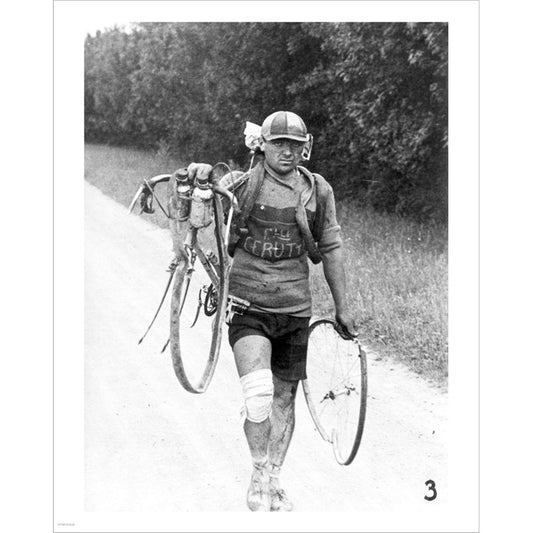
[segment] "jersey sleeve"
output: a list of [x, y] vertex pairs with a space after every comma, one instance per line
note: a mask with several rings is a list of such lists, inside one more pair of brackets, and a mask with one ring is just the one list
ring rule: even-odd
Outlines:
[[336, 216], [336, 208], [333, 190], [330, 185], [325, 200], [323, 225], [321, 237], [318, 243], [318, 248], [321, 254], [326, 254], [342, 246], [341, 229]]

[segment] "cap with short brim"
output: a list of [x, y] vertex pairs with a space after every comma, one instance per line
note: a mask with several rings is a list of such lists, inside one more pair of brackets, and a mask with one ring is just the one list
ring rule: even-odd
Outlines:
[[264, 139], [267, 141], [283, 138], [305, 142], [309, 139], [306, 126], [302, 119], [295, 113], [287, 111], [278, 111], [268, 116], [264, 121], [261, 128], [261, 133]]

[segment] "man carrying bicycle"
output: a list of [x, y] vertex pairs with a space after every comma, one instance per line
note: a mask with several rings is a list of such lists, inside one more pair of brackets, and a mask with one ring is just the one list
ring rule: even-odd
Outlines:
[[336, 219], [333, 191], [323, 177], [300, 166], [306, 145], [310, 140], [305, 123], [293, 112], [279, 111], [267, 117], [261, 127], [260, 149], [265, 156], [248, 174], [247, 179], [235, 192], [242, 210], [232, 227], [233, 235], [230, 251], [233, 255], [229, 284], [230, 295], [251, 303], [246, 310], [231, 315], [228, 333], [243, 391], [246, 413], [244, 430], [252, 458], [253, 469], [247, 496], [248, 507], [253, 511], [291, 511], [293, 506], [280, 484], [280, 473], [293, 433], [295, 422], [295, 399], [299, 381], [306, 378], [307, 329], [312, 312], [308, 257], [314, 262], [322, 261], [325, 276], [335, 303], [337, 322], [346, 335], [356, 336], [356, 325], [347, 308], [344, 266], [340, 228]]

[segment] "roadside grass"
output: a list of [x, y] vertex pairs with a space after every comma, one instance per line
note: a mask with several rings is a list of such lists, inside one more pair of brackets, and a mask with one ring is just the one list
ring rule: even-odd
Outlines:
[[[169, 174], [181, 166], [181, 162], [171, 157], [165, 150], [156, 151], [145, 151], [136, 149], [90, 144], [85, 144], [85, 163], [84, 176], [87, 181], [118, 202], [128, 207], [139, 187], [143, 183], [143, 179], [148, 179], [159, 174]], [[166, 216], [161, 211], [154, 200], [153, 205], [156, 211], [152, 215], [144, 214], [142, 216], [164, 228], [168, 227]], [[156, 193], [166, 210], [166, 185], [161, 185], [156, 189]], [[138, 204], [134, 213], [140, 212]]]
[[[341, 225], [344, 243], [348, 301], [360, 327], [361, 341], [383, 357], [392, 357], [440, 386], [446, 386], [448, 376], [447, 233], [445, 229], [426, 226], [391, 215], [384, 215], [365, 208], [359, 208], [352, 202], [342, 202], [338, 203], [338, 220]], [[333, 302], [319, 268], [313, 267], [312, 284], [316, 313], [333, 315], [334, 311]]]
[[[359, 207], [355, 202], [337, 200], [337, 214], [344, 238], [348, 300], [360, 327], [361, 342], [384, 358], [390, 358], [403, 363], [412, 370], [441, 387], [446, 387], [448, 372], [448, 290], [447, 229], [413, 222], [397, 216], [377, 213], [370, 209]], [[88, 144], [85, 148], [85, 179], [121, 204], [128, 206], [143, 179], [173, 171], [184, 164], [169, 156], [165, 149], [155, 152]], [[334, 305], [320, 266], [311, 266], [314, 315], [334, 316]], [[152, 215], [142, 215], [162, 227], [168, 227], [166, 217], [153, 201], [157, 211]], [[161, 186], [156, 192], [165, 206], [166, 189]]]

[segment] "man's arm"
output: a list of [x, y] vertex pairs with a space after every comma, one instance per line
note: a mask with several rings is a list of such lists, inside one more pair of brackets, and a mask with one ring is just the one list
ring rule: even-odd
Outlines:
[[347, 338], [357, 336], [357, 328], [353, 314], [348, 308], [344, 257], [340, 226], [337, 221], [334, 194], [332, 188], [322, 177], [317, 175], [321, 181], [317, 182], [320, 187], [321, 193], [317, 195], [317, 201], [321, 202], [323, 208], [322, 225], [318, 247], [322, 257], [324, 274], [334, 300], [336, 311], [336, 318], [341, 330]]
[[346, 280], [344, 264], [344, 257], [342, 245], [328, 252], [322, 254], [324, 275], [328, 284], [334, 300], [336, 311], [336, 319], [344, 332], [353, 337], [357, 335], [357, 328], [354, 316], [348, 308], [346, 294]]

